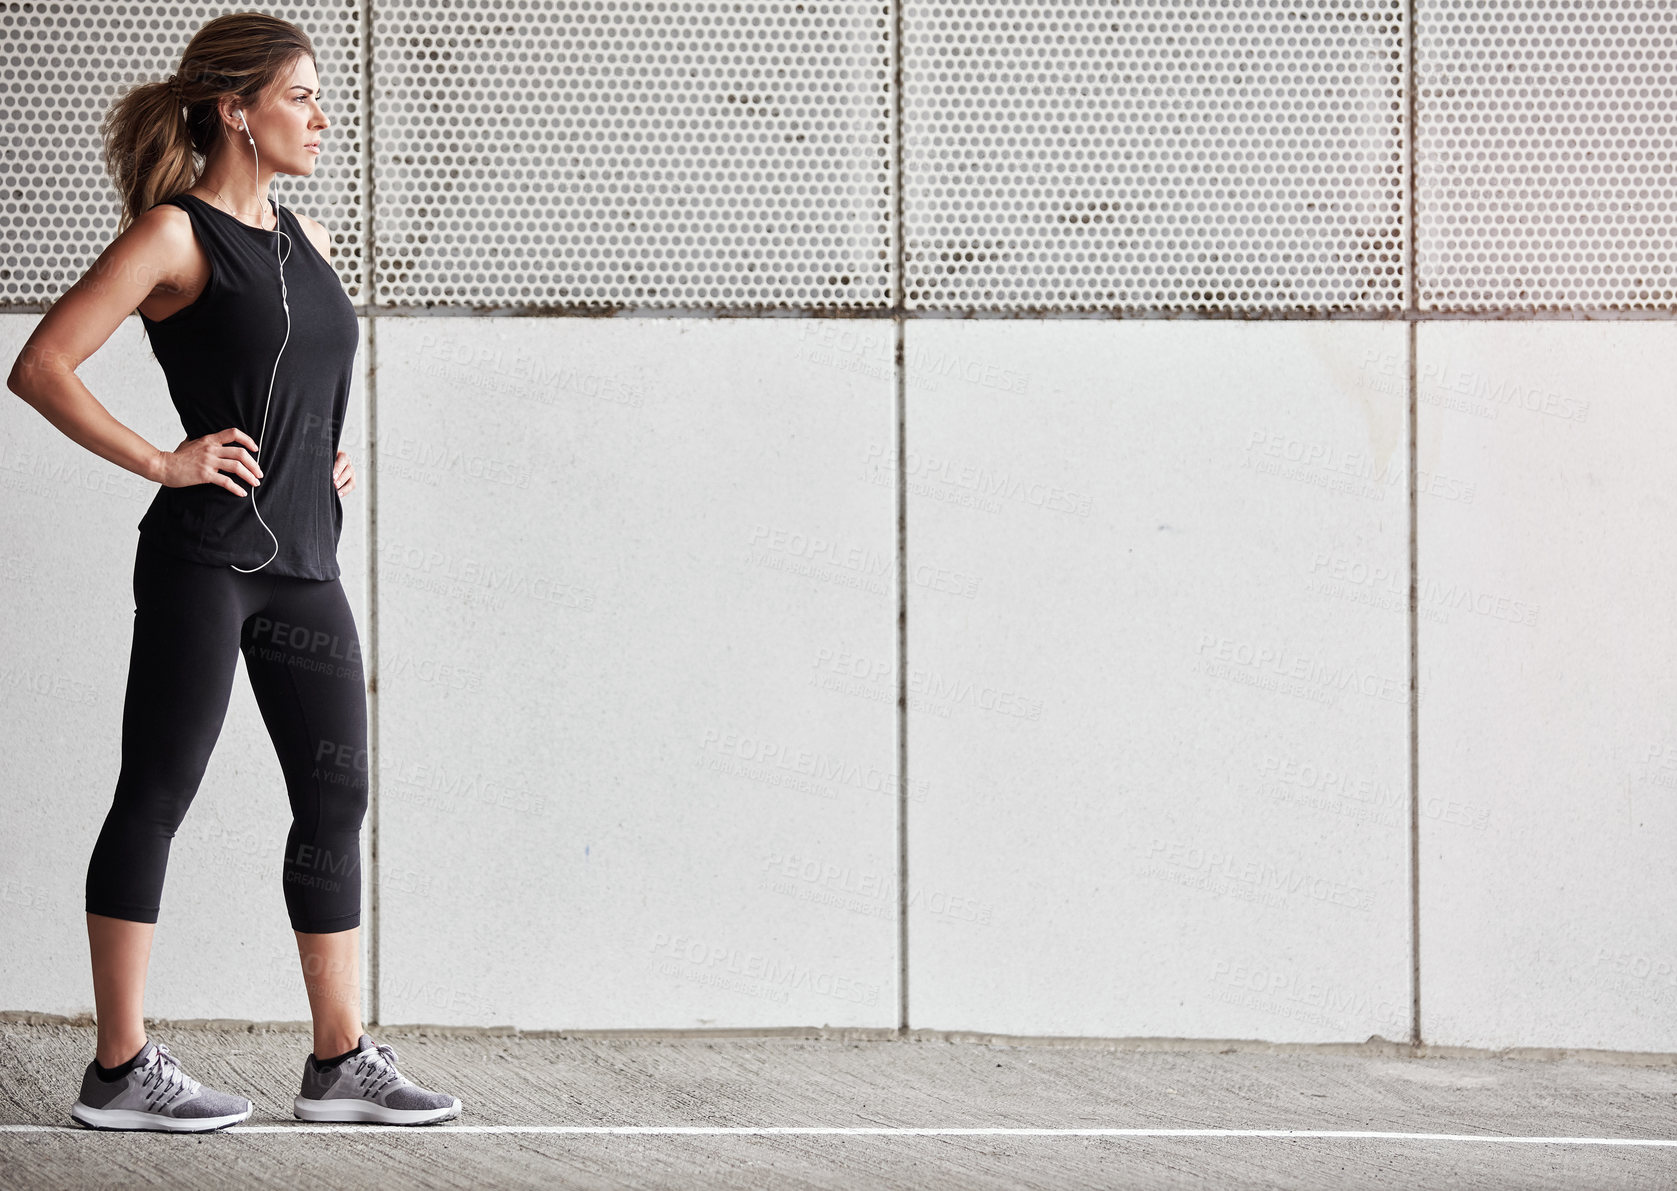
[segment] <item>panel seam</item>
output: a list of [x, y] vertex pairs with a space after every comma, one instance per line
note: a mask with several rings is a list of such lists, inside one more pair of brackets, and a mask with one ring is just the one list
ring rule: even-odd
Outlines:
[[1409, 590], [1408, 606], [1409, 668], [1408, 716], [1409, 787], [1409, 851], [1411, 1016], [1410, 1043], [1418, 1051], [1422, 1044], [1421, 940], [1419, 772], [1418, 581], [1418, 416], [1417, 355], [1419, 289], [1417, 272], [1418, 238], [1415, 222], [1418, 184], [1415, 171], [1418, 134], [1416, 118], [1418, 104], [1415, 65], [1417, 55], [1415, 3], [1410, 0], [1406, 7], [1406, 180], [1407, 202], [1406, 248], [1407, 383]]
[[890, 181], [893, 200], [891, 226], [894, 254], [892, 301], [894, 352], [893, 361], [896, 451], [895, 486], [897, 557], [897, 810], [899, 1036], [906, 1036], [910, 1028], [908, 992], [908, 798], [907, 577], [905, 322], [903, 191], [903, 0], [892, 0], [893, 65], [891, 91], [893, 146]]
[[379, 636], [377, 432], [377, 319], [374, 314], [375, 237], [373, 232], [375, 172], [373, 168], [375, 111], [372, 61], [375, 45], [373, 0], [361, 0], [365, 52], [363, 56], [363, 99], [366, 115], [366, 144], [362, 155], [363, 199], [363, 302], [367, 315], [365, 390], [367, 504], [366, 543], [368, 640], [365, 660], [368, 670], [368, 716], [369, 796], [368, 927], [364, 941], [367, 960], [366, 1018], [370, 1026], [381, 1022], [381, 903], [379, 895], [380, 792], [379, 771]]

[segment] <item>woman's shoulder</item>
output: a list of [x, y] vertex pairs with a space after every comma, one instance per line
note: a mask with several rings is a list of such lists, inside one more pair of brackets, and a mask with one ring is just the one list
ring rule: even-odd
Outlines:
[[195, 240], [193, 221], [184, 204], [177, 203], [171, 198], [161, 200], [140, 213], [131, 221], [122, 238], [151, 243], [177, 251], [189, 248]]
[[141, 215], [157, 213], [169, 218], [186, 216], [189, 200], [195, 197], [188, 192], [183, 191], [159, 199]]
[[330, 261], [330, 236], [324, 225], [306, 214], [288, 208], [301, 227], [323, 259]]

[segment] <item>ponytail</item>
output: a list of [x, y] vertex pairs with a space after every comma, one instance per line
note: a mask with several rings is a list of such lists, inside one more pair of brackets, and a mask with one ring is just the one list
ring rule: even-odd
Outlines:
[[123, 202], [118, 234], [127, 228], [134, 219], [162, 199], [192, 188], [199, 173], [179, 79], [173, 76], [166, 80], [137, 86], [112, 104], [100, 129], [104, 142], [103, 160]]

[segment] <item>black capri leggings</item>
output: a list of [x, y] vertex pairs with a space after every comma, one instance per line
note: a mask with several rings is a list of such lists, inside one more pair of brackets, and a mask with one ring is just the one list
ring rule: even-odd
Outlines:
[[121, 768], [113, 801], [93, 850], [86, 878], [86, 911], [138, 922], [157, 922], [170, 844], [198, 788], [223, 724], [240, 651], [284, 776], [293, 817], [284, 853], [283, 892], [292, 928], [305, 933], [334, 933], [359, 926], [361, 893], [359, 836], [368, 798], [367, 717], [363, 670], [356, 628], [341, 582], [239, 571], [172, 557], [140, 538], [134, 569], [135, 622], [122, 725]]

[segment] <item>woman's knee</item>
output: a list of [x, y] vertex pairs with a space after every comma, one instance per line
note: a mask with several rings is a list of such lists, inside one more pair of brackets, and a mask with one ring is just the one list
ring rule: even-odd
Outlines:
[[340, 780], [320, 779], [318, 804], [320, 819], [321, 834], [358, 834], [369, 806], [369, 784], [367, 772], [352, 770]]
[[144, 774], [134, 774], [125, 770], [119, 776], [108, 817], [135, 826], [143, 826], [165, 836], [173, 836], [183, 823], [202, 781], [203, 769], [188, 764], [151, 766]]

